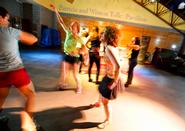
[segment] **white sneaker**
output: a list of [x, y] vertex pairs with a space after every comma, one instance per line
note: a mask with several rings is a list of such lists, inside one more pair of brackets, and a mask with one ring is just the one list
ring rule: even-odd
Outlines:
[[99, 129], [103, 129], [108, 125], [109, 125], [110, 122], [107, 120], [97, 126]]
[[22, 131], [38, 131], [36, 129], [36, 125], [34, 123], [32, 119], [27, 113], [28, 112], [23, 111], [20, 113], [21, 117], [21, 127]]
[[77, 94], [81, 94], [82, 92], [82, 88], [81, 87], [77, 87], [76, 92]]

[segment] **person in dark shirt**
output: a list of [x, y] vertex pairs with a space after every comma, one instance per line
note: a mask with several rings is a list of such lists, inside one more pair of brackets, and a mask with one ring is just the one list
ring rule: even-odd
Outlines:
[[134, 69], [137, 64], [137, 59], [140, 49], [140, 38], [138, 37], [133, 37], [132, 39], [132, 43], [128, 45], [129, 53], [128, 52], [129, 64], [128, 75], [127, 80], [125, 84], [125, 87], [128, 87], [132, 82]]
[[101, 41], [99, 39], [99, 34], [98, 36], [99, 30], [99, 28], [97, 27], [93, 27], [92, 30], [91, 34], [92, 33], [91, 35], [90, 33], [90, 40], [89, 40], [91, 43], [89, 53], [89, 60], [90, 58], [88, 72], [89, 78], [89, 82], [90, 82], [94, 81], [91, 78], [91, 71], [94, 61], [95, 63], [97, 68], [96, 77], [96, 84], [99, 84], [98, 77], [99, 79], [100, 67], [100, 57], [99, 53], [100, 49], [100, 45]]

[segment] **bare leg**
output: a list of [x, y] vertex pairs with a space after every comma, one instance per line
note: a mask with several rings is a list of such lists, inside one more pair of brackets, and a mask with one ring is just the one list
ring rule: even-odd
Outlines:
[[65, 75], [64, 77], [65, 73], [64, 71], [65, 69], [64, 70], [65, 66], [63, 60], [60, 65], [60, 76], [58, 84], [59, 86], [63, 84], [65, 80]]
[[17, 88], [21, 93], [22, 94], [24, 95], [26, 99], [25, 104], [25, 110], [29, 115], [31, 118], [33, 116], [33, 112], [34, 102], [35, 95], [34, 94], [34, 89], [33, 91], [34, 88], [32, 82], [28, 83], [30, 84], [20, 87]]
[[69, 63], [68, 63], [64, 61], [62, 62], [61, 63], [61, 70], [60, 74], [59, 85], [58, 83], [59, 87], [60, 88], [64, 88], [62, 87], [66, 86], [66, 78], [67, 74], [69, 71]]
[[21, 87], [16, 88], [20, 91], [20, 92], [25, 98], [25, 106], [24, 111], [22, 111], [20, 115], [21, 115], [21, 127], [23, 131], [25, 130], [29, 130], [27, 129], [31, 130], [36, 131], [36, 127], [37, 128], [33, 120], [34, 103], [35, 99], [34, 101], [35, 97], [34, 92], [34, 87], [31, 81], [29, 84]]
[[2, 108], [7, 96], [8, 96], [9, 92], [9, 88], [7, 87], [3, 87], [1, 88], [0, 89], [0, 122], [4, 124], [7, 124], [9, 119], [6, 115], [2, 115], [1, 113], [3, 109], [4, 108]]
[[5, 100], [9, 93], [9, 88], [7, 87], [3, 87], [5, 88], [0, 88], [0, 113], [2, 111], [2, 107], [5, 101]]
[[105, 121], [109, 121], [110, 115], [109, 102], [109, 100], [103, 97], [102, 98], [102, 102], [103, 104], [106, 117]]
[[98, 128], [102, 129], [106, 127], [105, 126], [109, 124], [110, 116], [109, 102], [109, 100], [103, 97], [102, 96], [102, 101], [104, 108], [104, 110], [106, 118], [103, 123], [99, 124], [98, 127]]
[[79, 67], [78, 63], [74, 63], [73, 66], [73, 72], [74, 78], [77, 84], [77, 93], [81, 93], [81, 88], [82, 90], [81, 83], [79, 75]]
[[100, 107], [101, 105], [102, 100], [102, 96], [100, 95], [99, 94], [98, 101], [92, 104], [89, 105], [93, 108], [94, 107]]

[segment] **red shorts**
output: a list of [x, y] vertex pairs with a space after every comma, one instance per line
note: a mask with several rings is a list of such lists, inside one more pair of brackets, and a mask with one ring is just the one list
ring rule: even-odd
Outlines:
[[18, 88], [29, 84], [30, 82], [31, 81], [29, 76], [24, 68], [16, 70], [15, 71], [5, 72], [0, 72], [0, 88], [7, 87], [9, 87], [13, 85]]

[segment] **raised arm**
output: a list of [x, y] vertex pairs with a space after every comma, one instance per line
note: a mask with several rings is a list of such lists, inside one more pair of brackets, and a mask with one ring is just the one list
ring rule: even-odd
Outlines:
[[130, 49], [139, 50], [140, 48], [140, 46], [138, 45], [133, 44], [129, 44], [128, 47]]
[[52, 4], [50, 4], [50, 6], [55, 12], [59, 23], [65, 31], [66, 30], [68, 29], [63, 20], [59, 13], [59, 12], [56, 7]]

